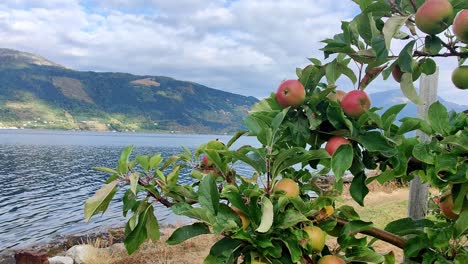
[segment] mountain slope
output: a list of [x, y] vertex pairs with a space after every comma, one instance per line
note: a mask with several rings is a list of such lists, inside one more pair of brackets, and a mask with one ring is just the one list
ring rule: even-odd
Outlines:
[[[383, 111], [387, 109], [396, 104], [401, 104], [405, 103], [407, 104], [397, 117], [397, 120], [406, 117], [417, 117], [417, 106], [409, 101], [398, 88], [394, 90], [391, 90], [382, 92], [372, 93], [370, 95], [372, 102], [372, 106], [378, 107], [382, 107]], [[438, 97], [439, 102], [443, 104], [449, 111], [453, 110], [457, 112], [461, 112], [468, 109], [468, 106], [464, 105], [459, 105], [455, 103], [446, 101], [442, 98]]]
[[156, 130], [207, 133], [229, 133], [242, 128], [242, 119], [257, 99], [253, 97], [247, 97], [213, 89], [196, 83], [176, 80], [168, 77], [158, 76], [140, 76], [124, 73], [110, 73], [86, 72], [71, 70], [33, 54], [0, 48], [0, 126], [16, 126], [30, 128], [49, 128], [107, 130]]

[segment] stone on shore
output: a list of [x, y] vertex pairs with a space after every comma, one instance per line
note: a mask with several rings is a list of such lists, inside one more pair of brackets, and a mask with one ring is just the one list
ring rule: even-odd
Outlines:
[[94, 260], [98, 254], [98, 250], [94, 247], [90, 245], [77, 245], [72, 247], [67, 251], [65, 255], [68, 257], [72, 258], [75, 264], [85, 264], [93, 262], [93, 258]]
[[74, 264], [74, 260], [70, 257], [64, 256], [56, 256], [48, 259], [50, 264]]
[[46, 253], [38, 252], [24, 251], [20, 251], [22, 252], [18, 252], [15, 254], [15, 258], [16, 264], [49, 264], [48, 258]]

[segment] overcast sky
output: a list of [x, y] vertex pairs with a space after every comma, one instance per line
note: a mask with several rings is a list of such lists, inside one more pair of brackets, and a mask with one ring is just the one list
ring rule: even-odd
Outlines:
[[[295, 68], [307, 65], [307, 57], [323, 58], [323, 53], [318, 50], [324, 45], [320, 41], [335, 34], [340, 28], [340, 20], [349, 20], [359, 11], [351, 0], [332, 1], [328, 0], [236, 0], [24, 0], [0, 0], [0, 46], [35, 53], [55, 62], [77, 70], [129, 72], [135, 74], [161, 75], [200, 83], [217, 89], [262, 98], [275, 91], [281, 80], [295, 78]], [[456, 66], [455, 58], [448, 58], [441, 66], [439, 95], [452, 102], [468, 105], [468, 93], [455, 88], [450, 81], [451, 70]], [[366, 89], [369, 93], [399, 88], [395, 81], [376, 81]], [[352, 84], [346, 80], [339, 83], [341, 90], [353, 90]]]

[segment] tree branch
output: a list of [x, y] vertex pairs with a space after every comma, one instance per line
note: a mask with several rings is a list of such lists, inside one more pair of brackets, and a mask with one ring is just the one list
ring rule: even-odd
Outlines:
[[410, 2], [415, 12], [417, 11], [416, 1], [415, 0], [411, 0]]
[[454, 50], [450, 52], [438, 54], [432, 54], [425, 52], [416, 50], [415, 52], [414, 50], [413, 56], [433, 57], [453, 57], [455, 56], [463, 58], [468, 58], [468, 52], [458, 52]]
[[[391, 244], [400, 248], [403, 249], [406, 243], [406, 239], [394, 234], [381, 229], [375, 228], [370, 228], [372, 229], [365, 230], [360, 232], [360, 233], [374, 237]], [[340, 218], [336, 218], [337, 222], [337, 225], [341, 226], [341, 227], [348, 223], [346, 220]]]

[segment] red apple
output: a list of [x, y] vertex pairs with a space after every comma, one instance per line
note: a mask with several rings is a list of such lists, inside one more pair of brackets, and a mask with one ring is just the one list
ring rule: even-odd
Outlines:
[[350, 144], [350, 142], [346, 139], [342, 137], [335, 136], [331, 138], [330, 138], [326, 144], [325, 149], [332, 157], [333, 155], [338, 148], [340, 146], [344, 144]]
[[456, 219], [460, 216], [454, 212], [453, 211], [453, 201], [452, 194], [450, 193], [444, 193], [440, 199], [440, 201], [439, 206], [443, 214], [448, 217], [452, 219]]
[[335, 90], [337, 91], [328, 94], [327, 96], [329, 99], [337, 102], [340, 103], [342, 99], [346, 94], [346, 92], [341, 90]]
[[370, 109], [370, 105], [371, 105], [370, 99], [366, 93], [364, 91], [360, 90], [354, 90], [352, 91], [347, 93], [343, 98], [340, 103], [342, 108], [345, 113], [346, 114], [351, 117], [358, 118], [367, 110]]
[[324, 255], [318, 262], [318, 264], [345, 264], [346, 262], [342, 259], [339, 257], [331, 255]]
[[468, 43], [468, 9], [463, 9], [465, 10], [460, 11], [456, 17], [453, 23], [453, 31], [454, 33], [458, 38], [460, 40]]
[[304, 103], [306, 94], [304, 86], [297, 80], [286, 80], [281, 83], [277, 90], [276, 95], [276, 100], [281, 107], [285, 108], [290, 106], [293, 107], [298, 107]]
[[425, 33], [434, 35], [440, 33], [448, 28], [451, 24], [451, 20], [453, 17], [453, 8], [448, 0], [427, 0], [424, 4], [420, 6], [416, 13], [415, 17], [415, 21], [416, 25], [421, 31]]
[[209, 158], [205, 155], [203, 155], [202, 160], [203, 165], [207, 167], [211, 167], [213, 164], [211, 160], [209, 160]]
[[395, 81], [400, 82], [401, 82], [401, 80], [403, 73], [401, 70], [401, 68], [397, 65], [393, 68], [392, 73], [392, 75], [395, 80]]

